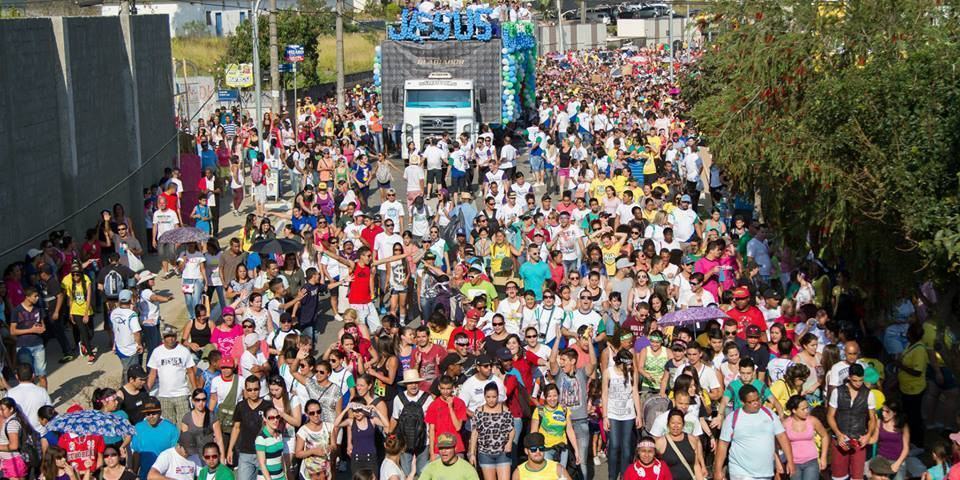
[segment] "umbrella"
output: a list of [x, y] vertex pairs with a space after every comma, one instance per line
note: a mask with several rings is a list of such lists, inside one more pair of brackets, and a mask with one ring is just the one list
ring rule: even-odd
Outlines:
[[158, 243], [181, 244], [195, 242], [203, 242], [210, 238], [210, 234], [204, 231], [194, 227], [180, 227], [166, 232], [160, 235], [158, 239]]
[[46, 427], [47, 431], [69, 432], [79, 436], [92, 434], [117, 437], [136, 434], [135, 427], [126, 419], [109, 413], [105, 413], [97, 410], [83, 410], [78, 412], [61, 414], [54, 418]]
[[264, 255], [280, 255], [290, 253], [299, 253], [303, 248], [303, 244], [293, 239], [280, 239], [264, 240], [254, 243], [251, 249], [254, 252]]
[[727, 317], [727, 314], [721, 309], [714, 307], [692, 307], [686, 309], [673, 312], [666, 315], [657, 323], [661, 326], [667, 326], [671, 325], [678, 326], [686, 325], [703, 321], [707, 321]]

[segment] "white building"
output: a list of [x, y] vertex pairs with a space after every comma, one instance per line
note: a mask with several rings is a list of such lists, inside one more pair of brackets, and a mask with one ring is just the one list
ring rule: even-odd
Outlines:
[[[183, 35], [185, 27], [189, 27], [192, 22], [197, 22], [206, 28], [208, 34], [216, 36], [225, 36], [233, 33], [239, 24], [251, 17], [252, 2], [248, 0], [208, 0], [197, 3], [156, 1], [152, 2], [144, 1], [136, 1], [137, 14], [165, 14], [169, 16], [171, 36]], [[101, 16], [114, 16], [119, 14], [120, 6], [116, 4], [104, 4], [101, 8]], [[295, 9], [299, 6], [297, 0], [277, 0], [277, 9]], [[265, 14], [270, 3], [266, 0], [261, 2], [261, 14]]]

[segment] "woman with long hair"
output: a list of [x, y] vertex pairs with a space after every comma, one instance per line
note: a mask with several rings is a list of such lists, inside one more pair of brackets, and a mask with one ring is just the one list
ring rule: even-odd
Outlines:
[[[831, 437], [819, 419], [810, 414], [810, 407], [803, 395], [793, 395], [785, 402], [785, 410], [791, 414], [783, 422], [783, 426], [790, 443], [794, 462], [796, 466], [795, 473], [791, 476], [791, 480], [817, 480], [820, 476], [820, 472], [827, 468], [827, 461]], [[820, 439], [819, 444], [815, 439], [818, 435]]]
[[[79, 480], [79, 477], [75, 469], [71, 466], [67, 460], [67, 451], [57, 445], [53, 445], [43, 453], [40, 469], [41, 480]], [[116, 480], [123, 477], [108, 477], [105, 468], [103, 478], [109, 480]], [[136, 478], [133, 474], [128, 472], [130, 478]]]
[[657, 458], [657, 451], [655, 442], [653, 438], [648, 436], [643, 436], [635, 447], [635, 460], [626, 470], [623, 476], [623, 480], [672, 480], [671, 471], [666, 463]]
[[81, 263], [75, 262], [71, 267], [70, 275], [64, 278], [61, 283], [61, 287], [69, 304], [70, 320], [73, 327], [74, 338], [78, 340], [80, 344], [81, 355], [87, 356], [88, 364], [93, 364], [96, 359], [97, 350], [93, 343], [93, 335], [94, 325], [93, 321], [94, 289], [94, 283], [82, 270]]
[[[389, 303], [389, 312], [393, 315], [399, 318], [401, 324], [406, 324], [407, 304], [407, 296], [408, 282], [411, 277], [409, 265], [407, 258], [403, 258], [392, 262], [388, 262], [386, 266], [389, 277], [389, 290], [390, 294]], [[394, 256], [405, 254], [402, 243], [395, 243], [392, 247], [392, 252]]]
[[241, 309], [246, 307], [249, 303], [249, 296], [253, 293], [254, 285], [254, 280], [246, 266], [242, 263], [236, 266], [234, 278], [230, 283], [226, 291], [226, 297], [231, 301], [230, 305], [235, 309]]
[[544, 435], [546, 448], [545, 457], [550, 460], [557, 461], [562, 465], [567, 465], [569, 450], [573, 450], [575, 461], [579, 465], [587, 452], [580, 452], [569, 409], [559, 403], [560, 396], [558, 386], [552, 383], [545, 386], [543, 392], [544, 404], [535, 409], [530, 424], [530, 433], [540, 432]]
[[603, 376], [602, 397], [604, 430], [608, 431], [608, 455], [609, 461], [608, 472], [610, 480], [615, 480], [621, 476], [630, 462], [630, 453], [634, 432], [642, 426], [641, 408], [639, 390], [639, 378], [634, 369], [634, 358], [630, 349], [619, 350], [614, 359], [613, 364], [607, 366]]
[[396, 339], [391, 336], [378, 336], [372, 340], [374, 348], [378, 353], [378, 358], [367, 370], [367, 374], [374, 378], [373, 394], [385, 400], [388, 405], [391, 405], [397, 394], [397, 388], [396, 381], [400, 368], [400, 362], [396, 353], [398, 336]]
[[782, 378], [773, 382], [770, 386], [770, 391], [781, 405], [785, 405], [791, 397], [799, 395], [805, 397], [809, 393], [805, 390], [804, 386], [810, 374], [809, 367], [802, 363], [794, 363], [787, 368]]
[[469, 452], [469, 460], [472, 465], [479, 466], [484, 480], [509, 480], [512, 461], [511, 457], [514, 436], [518, 434], [514, 428], [513, 416], [508, 408], [502, 403], [498, 401], [499, 393], [499, 388], [495, 382], [489, 382], [484, 389], [484, 403], [474, 415], [472, 420], [473, 430], [470, 441]]
[[285, 479], [288, 468], [288, 457], [283, 454], [284, 449], [282, 417], [276, 407], [270, 406], [263, 415], [263, 428], [259, 431], [255, 441], [258, 466], [258, 478], [267, 479]]
[[[230, 158], [229, 174], [230, 172], [230, 181], [229, 185], [232, 192], [232, 203], [234, 216], [239, 216], [241, 213], [241, 207], [244, 197], [244, 170], [241, 164], [239, 156], [233, 154]], [[242, 238], [246, 239], [246, 229], [244, 229], [244, 234]], [[243, 249], [247, 251], [248, 247]]]
[[215, 442], [221, 450], [225, 452], [220, 420], [208, 407], [208, 395], [203, 388], [196, 388], [191, 395], [191, 409], [179, 422], [180, 437], [187, 439], [183, 444], [189, 456], [196, 463], [200, 463], [204, 445], [211, 442]]
[[274, 329], [274, 324], [270, 311], [264, 307], [264, 298], [262, 294], [254, 292], [249, 296], [249, 304], [247, 308], [243, 309], [242, 317], [242, 321], [252, 320], [255, 326], [255, 331], [261, 340], [265, 340]]
[[[93, 398], [92, 405], [94, 409], [106, 413], [128, 420], [130, 416], [123, 410], [119, 409], [120, 401], [117, 391], [111, 388], [96, 388], [93, 393]], [[127, 448], [132, 440], [130, 435], [122, 436], [104, 436], [103, 440], [105, 445], [116, 447], [123, 459], [127, 457]]]
[[876, 456], [871, 462], [876, 461], [877, 457], [881, 457], [891, 462], [891, 467], [895, 474], [892, 480], [903, 480], [907, 474], [904, 463], [910, 453], [910, 444], [911, 432], [904, 412], [900, 402], [894, 399], [888, 399], [881, 408], [879, 425], [869, 443], [877, 445]]
[[257, 217], [255, 214], [251, 213], [246, 216], [244, 225], [241, 232], [241, 240], [242, 250], [249, 252], [254, 242], [258, 232]]
[[35, 434], [33, 428], [20, 408], [11, 397], [0, 399], [0, 420], [3, 424], [0, 428], [0, 467], [5, 478], [9, 480], [25, 480], [29, 474], [29, 468], [19, 451], [26, 436]]
[[667, 413], [667, 431], [665, 435], [655, 439], [656, 449], [667, 466], [674, 480], [700, 480], [706, 478], [706, 470], [703, 451], [699, 437], [684, 432], [685, 418], [685, 412], [674, 408]]
[[222, 256], [219, 242], [216, 238], [212, 237], [205, 243], [204, 264], [206, 271], [206, 296], [212, 299], [216, 292], [218, 304], [222, 307], [227, 305], [224, 292], [224, 287], [222, 279], [220, 275], [220, 264]]
[[267, 399], [277, 411], [281, 418], [279, 427], [281, 431], [285, 446], [283, 455], [285, 465], [291, 466], [290, 456], [289, 452], [294, 452], [296, 444], [296, 429], [302, 425], [302, 401], [298, 396], [288, 389], [285, 381], [280, 375], [273, 375], [268, 380], [268, 391], [269, 395]]
[[321, 404], [316, 400], [310, 399], [305, 403], [304, 410], [307, 420], [297, 431], [295, 447], [293, 451], [295, 458], [301, 460], [300, 473], [301, 478], [307, 479], [319, 475], [321, 479], [328, 480], [332, 479], [331, 455], [335, 449], [335, 440], [332, 436], [332, 430], [329, 423], [323, 421]]
[[817, 406], [822, 404], [822, 395], [820, 395], [820, 387], [822, 386], [824, 373], [828, 371], [823, 368], [822, 359], [822, 355], [818, 350], [819, 340], [817, 336], [809, 332], [801, 336], [798, 342], [800, 349], [799, 353], [793, 357], [793, 361], [807, 366], [810, 373], [803, 386], [803, 391], [806, 392], [807, 399], [811, 407]]
[[403, 437], [396, 432], [392, 432], [385, 437], [384, 448], [386, 456], [380, 467], [378, 478], [382, 480], [413, 480], [417, 477], [416, 462], [412, 462], [410, 473], [404, 473], [401, 467], [401, 456], [406, 450], [406, 445]]

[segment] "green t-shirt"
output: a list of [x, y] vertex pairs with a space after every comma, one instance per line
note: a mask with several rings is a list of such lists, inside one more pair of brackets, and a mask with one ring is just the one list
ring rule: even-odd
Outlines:
[[[740, 378], [736, 378], [726, 388], [723, 395], [732, 401], [732, 408], [735, 410], [742, 407], [742, 403], [739, 397], [739, 391], [744, 385]], [[766, 402], [772, 394], [769, 388], [761, 381], [755, 378], [751, 383], [752, 386], [756, 388], [760, 395], [761, 402]]]
[[747, 245], [752, 238], [749, 232], [744, 232], [744, 234], [739, 238], [737, 250], [741, 257], [746, 258], [747, 256]]
[[461, 288], [461, 292], [471, 301], [477, 296], [481, 294], [486, 295], [487, 301], [487, 308], [493, 310], [494, 301], [497, 297], [497, 293], [493, 284], [483, 279], [479, 284], [475, 285], [469, 282], [464, 283]]
[[420, 475], [420, 480], [480, 480], [475, 468], [467, 461], [461, 458], [451, 465], [445, 465], [442, 460], [438, 458], [437, 460], [430, 462]]

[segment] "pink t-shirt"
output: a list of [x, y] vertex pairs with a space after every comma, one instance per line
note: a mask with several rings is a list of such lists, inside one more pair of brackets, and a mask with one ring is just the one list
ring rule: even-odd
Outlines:
[[[694, 271], [701, 273], [706, 277], [709, 271], [714, 268], [721, 265], [719, 259], [713, 260], [703, 257], [696, 262]], [[719, 273], [717, 273], [708, 280], [704, 282], [703, 288], [712, 294], [715, 299], [719, 299]]]
[[234, 346], [238, 341], [242, 335], [242, 326], [238, 324], [234, 324], [234, 326], [229, 330], [225, 332], [218, 327], [213, 329], [211, 335], [211, 342], [215, 344], [218, 350], [223, 354], [229, 355], [233, 352]]
[[814, 439], [815, 435], [815, 430], [812, 422], [808, 417], [803, 431], [797, 432], [794, 424], [798, 421], [791, 417], [784, 422], [784, 428], [791, 445], [795, 464], [799, 465], [818, 458], [818, 450]]

